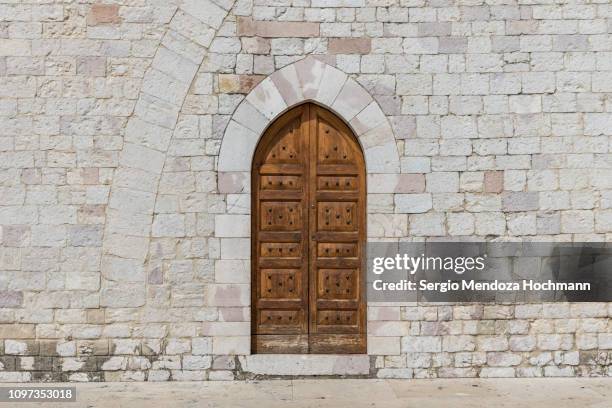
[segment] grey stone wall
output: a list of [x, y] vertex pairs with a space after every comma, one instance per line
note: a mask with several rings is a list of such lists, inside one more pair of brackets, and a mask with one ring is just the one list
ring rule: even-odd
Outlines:
[[[250, 234], [249, 153], [261, 130], [285, 108], [311, 98], [337, 111], [358, 132], [368, 160], [368, 236], [370, 240], [485, 239], [608, 241], [612, 235], [612, 5], [605, 0], [599, 2], [402, 0], [146, 0], [36, 2], [0, 1], [0, 350], [0, 381], [64, 380], [68, 381], [228, 379], [262, 375], [362, 375], [386, 377], [563, 376], [609, 375], [612, 344], [611, 304], [464, 305], [368, 304], [368, 355], [367, 360], [311, 357], [305, 364], [287, 360], [286, 367], [250, 354]], [[338, 89], [320, 84], [332, 78]]]

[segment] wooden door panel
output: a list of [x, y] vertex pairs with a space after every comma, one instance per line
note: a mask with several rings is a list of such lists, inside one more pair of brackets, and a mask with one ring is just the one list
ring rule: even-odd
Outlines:
[[301, 108], [288, 113], [272, 125], [263, 137], [255, 155], [253, 167], [253, 208], [252, 225], [253, 237], [252, 292], [253, 352], [265, 353], [304, 352], [307, 348], [308, 320], [308, 187], [306, 180], [308, 176], [307, 109]]
[[302, 208], [303, 204], [301, 201], [292, 202], [288, 201], [282, 202], [274, 201], [272, 202], [261, 202], [260, 212], [261, 216], [261, 229], [265, 231], [292, 231], [301, 230], [303, 226]]
[[305, 317], [303, 310], [288, 310], [266, 309], [259, 309], [260, 314], [259, 319], [266, 330], [273, 330], [278, 334], [299, 334], [301, 331], [301, 323]]
[[365, 167], [360, 147], [348, 127], [331, 113], [312, 104], [304, 104], [287, 112], [266, 131], [256, 151], [253, 167], [253, 213], [252, 218], [253, 244], [253, 289], [252, 293], [253, 353], [365, 353], [365, 306], [363, 270], [363, 248], [365, 237]]
[[282, 258], [301, 259], [302, 255], [300, 243], [290, 242], [291, 243], [278, 242], [274, 243], [266, 242], [262, 242], [260, 246], [260, 252], [259, 256], [264, 259], [269, 258]]
[[357, 203], [355, 202], [339, 202], [319, 201], [317, 204], [318, 209], [317, 214], [317, 231], [337, 231], [341, 232], [348, 231], [354, 231], [358, 229], [358, 218]]
[[252, 343], [253, 353], [258, 353], [262, 354], [267, 353], [271, 353], [302, 354], [309, 353], [309, 334], [303, 334], [299, 335], [285, 334], [272, 335], [264, 334], [257, 334], [252, 336]]
[[357, 334], [332, 334], [312, 333], [308, 336], [309, 346], [309, 352], [315, 354], [365, 354], [365, 337]]
[[337, 176], [318, 176], [317, 183], [317, 191], [325, 191], [329, 190], [334, 191], [356, 191], [358, 187], [358, 178], [354, 176], [344, 176], [341, 175]]
[[260, 276], [261, 298], [269, 299], [271, 298], [280, 300], [300, 298], [301, 294], [300, 276], [301, 274], [301, 269], [260, 269]]
[[261, 178], [261, 190], [270, 190], [274, 191], [281, 190], [295, 190], [302, 191], [302, 177], [298, 176], [286, 175], [263, 175]]
[[309, 336], [310, 352], [329, 353], [364, 353], [366, 345], [365, 338], [365, 292], [362, 258], [365, 235], [365, 165], [359, 145], [346, 125], [326, 110], [314, 106], [311, 112], [310, 158], [316, 165], [310, 167], [310, 212], [309, 219], [311, 238], [310, 251], [310, 325]]
[[311, 117], [315, 116], [314, 119], [316, 121], [317, 159], [317, 164], [355, 164], [355, 154], [354, 143], [346, 129], [340, 129], [328, 115], [324, 113], [322, 109], [314, 108], [314, 113]]
[[331, 243], [319, 242], [317, 246], [317, 255], [320, 261], [323, 258], [353, 258], [357, 257], [357, 243]]
[[334, 300], [346, 299], [355, 300], [358, 298], [358, 270], [354, 269], [332, 269], [316, 268], [318, 273], [317, 287], [318, 293], [317, 299]]

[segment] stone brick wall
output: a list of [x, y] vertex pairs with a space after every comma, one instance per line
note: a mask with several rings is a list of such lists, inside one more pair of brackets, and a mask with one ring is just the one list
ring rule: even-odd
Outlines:
[[608, 0], [580, 1], [388, 0], [127, 0], [43, 2], [0, 0], [0, 381], [64, 380], [68, 381], [230, 379], [261, 375], [362, 375], [386, 377], [567, 376], [611, 375], [612, 304], [460, 305], [368, 304], [368, 357], [272, 360], [250, 355], [250, 232], [249, 155], [263, 128], [287, 107], [311, 98], [333, 109], [354, 128], [366, 152], [368, 179], [368, 236], [370, 240], [489, 239], [609, 241], [612, 236], [612, 6]]

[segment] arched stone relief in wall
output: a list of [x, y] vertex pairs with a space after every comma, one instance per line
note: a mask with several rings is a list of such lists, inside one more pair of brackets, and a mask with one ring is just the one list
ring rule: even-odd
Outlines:
[[160, 178], [166, 158], [168, 149], [183, 103], [195, 76], [222, 24], [236, 1], [214, 2], [203, 0], [199, 1], [180, 1], [166, 28], [151, 64], [143, 77], [141, 91], [125, 130], [124, 143], [114, 175], [109, 204], [106, 210], [106, 221], [103, 239], [103, 251], [101, 263], [101, 281], [100, 304], [105, 307], [139, 307], [145, 305], [145, 262], [149, 249], [151, 227]]

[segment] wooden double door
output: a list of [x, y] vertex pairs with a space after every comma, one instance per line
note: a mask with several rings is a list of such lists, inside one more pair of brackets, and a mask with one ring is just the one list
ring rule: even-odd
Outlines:
[[351, 130], [334, 114], [316, 105], [308, 103], [294, 108], [275, 121], [262, 137], [255, 154], [252, 173], [252, 349], [254, 353], [366, 353], [366, 316], [364, 263], [366, 214], [365, 207], [365, 164], [361, 149]]

